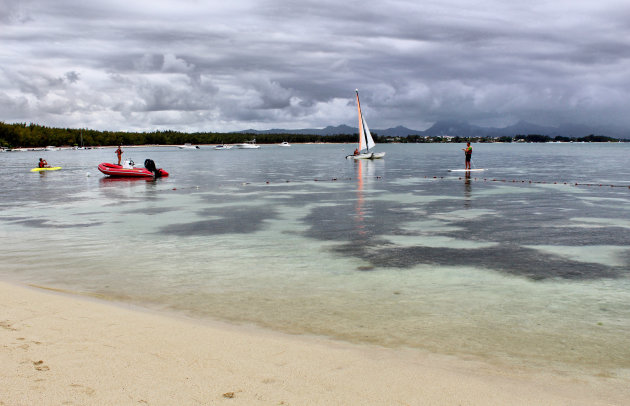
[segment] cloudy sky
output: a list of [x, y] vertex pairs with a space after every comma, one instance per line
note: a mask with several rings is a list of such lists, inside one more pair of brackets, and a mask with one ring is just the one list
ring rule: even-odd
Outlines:
[[279, 128], [317, 128], [341, 124], [356, 125], [354, 89], [358, 87], [366, 117], [372, 129], [400, 125], [423, 131], [438, 120], [455, 119], [478, 125], [503, 127], [522, 120], [542, 125], [569, 123], [630, 127], [630, 2], [626, 0], [571, 0], [512, 2], [501, 0], [411, 0], [369, 1], [341, 0], [0, 0], [0, 122], [33, 122], [50, 126], [135, 131], [139, 130], [224, 131]]

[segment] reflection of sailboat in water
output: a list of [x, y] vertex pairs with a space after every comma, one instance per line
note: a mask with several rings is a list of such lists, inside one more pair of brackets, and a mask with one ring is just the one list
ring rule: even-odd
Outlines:
[[366, 162], [359, 160], [357, 162], [357, 196], [355, 208], [355, 219], [357, 226], [358, 232], [361, 236], [366, 234], [364, 220], [365, 214], [364, 207], [364, 194], [363, 187], [364, 189], [363, 166]]
[[350, 241], [351, 251], [355, 253], [358, 258], [361, 258], [364, 264], [356, 268], [360, 271], [370, 271], [375, 269], [374, 259], [376, 254], [374, 250], [374, 239], [380, 231], [379, 226], [383, 222], [375, 221], [373, 214], [375, 201], [369, 198], [369, 194], [373, 191], [371, 181], [377, 178], [374, 173], [378, 167], [382, 167], [383, 160], [379, 163], [369, 160], [363, 160], [359, 159], [354, 162], [356, 177], [356, 198], [354, 202], [354, 214], [352, 217], [353, 231], [350, 235]]
[[375, 179], [376, 162], [362, 160], [358, 160], [355, 162], [356, 170], [356, 178], [357, 180], [356, 193], [355, 214], [354, 219], [356, 224], [357, 234], [362, 238], [368, 236], [369, 232], [373, 225], [369, 220], [371, 209], [366, 201], [366, 194], [369, 190], [370, 179]]
[[375, 143], [371, 135], [370, 131], [364, 118], [362, 112], [359, 99], [358, 90], [356, 90], [356, 94], [359, 123], [359, 135], [357, 153], [346, 156], [347, 160], [351, 158], [356, 160], [365, 159], [379, 159], [385, 157], [385, 152], [370, 152], [370, 149], [375, 147]]

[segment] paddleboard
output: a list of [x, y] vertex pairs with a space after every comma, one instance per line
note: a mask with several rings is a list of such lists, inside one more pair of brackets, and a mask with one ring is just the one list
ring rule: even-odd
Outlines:
[[62, 169], [62, 167], [57, 167], [39, 168], [40, 167], [31, 169], [31, 172], [48, 171], [53, 171]]
[[479, 172], [487, 170], [488, 169], [482, 168], [478, 168], [480, 169], [450, 169], [447, 171], [452, 172]]

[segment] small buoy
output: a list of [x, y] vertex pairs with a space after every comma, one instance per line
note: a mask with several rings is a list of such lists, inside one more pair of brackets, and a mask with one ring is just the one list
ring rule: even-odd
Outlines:
[[86, 177], [90, 177], [91, 175], [88, 171], [86, 174]]
[[174, 190], [178, 190], [175, 188], [171, 189]]

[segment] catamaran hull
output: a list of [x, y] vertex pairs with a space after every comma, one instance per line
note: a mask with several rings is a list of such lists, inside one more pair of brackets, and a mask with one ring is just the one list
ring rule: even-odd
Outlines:
[[385, 156], [385, 152], [380, 152], [378, 153], [364, 153], [356, 155], [349, 155], [345, 157], [348, 159], [356, 159], [354, 160], [363, 159], [380, 159], [384, 157]]

